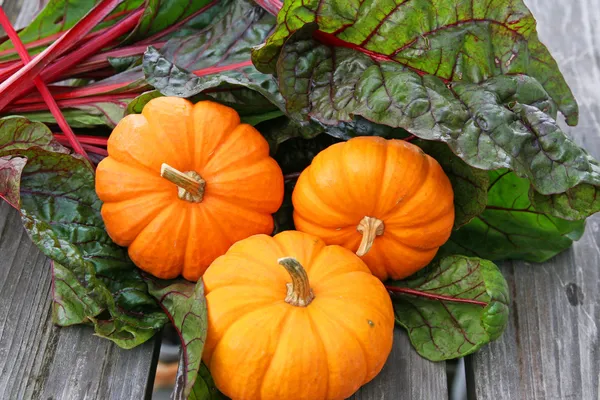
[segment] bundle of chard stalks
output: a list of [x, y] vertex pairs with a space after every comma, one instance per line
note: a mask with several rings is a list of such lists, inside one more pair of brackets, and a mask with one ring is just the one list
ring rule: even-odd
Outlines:
[[[307, 247], [335, 244], [345, 247], [340, 265], [355, 265], [365, 276], [341, 289], [364, 295], [369, 285], [379, 288], [359, 302], [350, 295], [346, 321], [375, 305], [390, 309], [386, 325], [404, 328], [419, 355], [434, 361], [462, 357], [497, 339], [505, 328], [510, 307], [507, 284], [494, 262], [509, 259], [543, 262], [570, 247], [584, 232], [586, 218], [600, 210], [600, 164], [561, 130], [557, 118], [574, 127], [578, 121], [578, 105], [550, 52], [537, 37], [535, 19], [522, 0], [413, 0], [409, 1], [269, 0], [50, 0], [29, 25], [17, 32], [0, 8], [0, 23], [7, 34], [0, 45], [0, 196], [19, 211], [29, 236], [53, 262], [53, 322], [58, 325], [93, 324], [96, 334], [129, 349], [147, 341], [171, 321], [181, 338], [183, 351], [177, 397], [214, 398], [218, 388], [235, 398], [256, 398], [252, 384], [243, 389], [226, 380], [235, 358], [254, 354], [249, 349], [232, 358], [214, 347], [210, 314], [218, 300], [205, 302], [204, 278], [208, 297], [234, 257], [248, 256], [248, 281], [262, 275], [251, 273], [268, 249], [248, 233], [283, 234], [267, 240]], [[188, 250], [166, 251], [159, 237], [155, 243], [130, 233], [151, 223], [135, 219], [159, 203], [147, 197], [163, 190], [176, 192], [187, 207], [220, 207], [206, 226], [191, 217], [179, 226], [180, 212], [163, 219], [161, 229], [178, 234], [211, 231], [201, 240], [188, 240]], [[313, 295], [301, 262], [283, 253], [268, 266], [288, 270], [293, 281], [286, 303], [309, 309], [321, 300]], [[154, 159], [187, 144], [201, 157], [214, 139], [217, 143], [204, 162], [202, 176], [176, 157], [166, 166]], [[194, 131], [202, 140], [182, 134], [171, 147], [150, 139], [170, 135], [157, 128], [142, 136], [139, 120], [152, 111], [155, 124]], [[157, 184], [150, 190], [140, 182], [132, 198], [118, 179], [121, 168]], [[182, 110], [217, 116], [194, 130], [173, 116]], [[349, 382], [331, 380], [323, 398], [337, 398], [358, 389]], [[228, 179], [214, 179], [207, 164], [240, 184], [221, 197]], [[381, 329], [377, 319], [360, 319], [359, 332]], [[239, 126], [247, 133], [235, 140], [218, 130]], [[375, 351], [380, 368], [390, 349], [382, 345]], [[376, 368], [360, 377], [366, 382], [377, 374]], [[326, 351], [347, 350], [332, 342]], [[309, 234], [321, 238], [299, 245]], [[238, 254], [222, 256], [232, 244]], [[220, 158], [219, 169], [206, 161]], [[202, 268], [187, 268], [202, 259]], [[341, 391], [333, 395], [336, 381]]]

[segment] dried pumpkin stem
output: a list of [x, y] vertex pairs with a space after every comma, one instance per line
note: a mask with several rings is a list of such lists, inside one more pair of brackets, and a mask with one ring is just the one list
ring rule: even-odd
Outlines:
[[314, 295], [310, 287], [308, 277], [305, 270], [299, 262], [294, 257], [286, 257], [278, 259], [278, 263], [284, 267], [290, 275], [292, 279], [292, 283], [287, 283], [287, 295], [284, 301], [294, 306], [305, 307], [311, 303], [314, 298]]
[[178, 197], [183, 200], [196, 203], [202, 202], [205, 190], [205, 181], [197, 172], [193, 171], [182, 172], [164, 163], [161, 167], [161, 176], [174, 184], [178, 186]]
[[363, 234], [362, 240], [358, 249], [355, 253], [359, 256], [363, 256], [368, 253], [372, 246], [376, 237], [382, 235], [383, 235], [385, 229], [383, 221], [377, 218], [365, 216], [360, 222], [357, 227], [357, 231]]

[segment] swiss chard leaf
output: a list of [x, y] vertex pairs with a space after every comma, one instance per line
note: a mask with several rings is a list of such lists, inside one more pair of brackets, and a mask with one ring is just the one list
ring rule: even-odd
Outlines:
[[227, 398], [219, 392], [209, 371], [205, 364], [201, 364], [199, 374], [188, 398], [188, 400], [223, 400]]
[[[190, 394], [196, 388], [195, 383], [201, 368], [202, 354], [207, 332], [207, 310], [202, 279], [195, 284], [182, 279], [166, 281], [157, 279], [149, 275], [144, 275], [149, 287], [149, 291], [157, 300], [172, 322], [180, 337], [182, 345], [182, 361], [180, 365], [175, 391], [175, 399], [187, 399]], [[198, 392], [202, 388], [198, 387]]]
[[[116, 99], [112, 101], [93, 102], [61, 109], [62, 113], [69, 125], [73, 128], [91, 128], [101, 126], [106, 126], [113, 129], [119, 121], [125, 116], [130, 99]], [[48, 111], [41, 111], [37, 112], [27, 112], [20, 114], [30, 120], [45, 123], [56, 124], [55, 117]]]
[[420, 355], [432, 361], [437, 361], [461, 357], [474, 352], [483, 345], [499, 337], [507, 324], [509, 308], [509, 296], [507, 283], [498, 268], [490, 261], [462, 256], [450, 256], [433, 263], [407, 280], [393, 282], [386, 287], [395, 294], [393, 301], [397, 322], [407, 330], [412, 344]]
[[19, 194], [21, 173], [26, 164], [27, 160], [26, 158], [18, 157], [0, 157], [0, 197], [10, 204], [10, 205], [19, 210], [19, 205], [20, 199]]
[[494, 76], [508, 74], [526, 74], [537, 79], [556, 102], [570, 125], [576, 125], [578, 116], [577, 104], [556, 63], [545, 46], [538, 39], [535, 20], [522, 0], [493, 1], [483, 0], [440, 0], [433, 3], [429, 0], [397, 1], [367, 0], [356, 2], [341, 2], [334, 0], [318, 0], [307, 2], [303, 0], [287, 0], [278, 16], [277, 28], [264, 45], [254, 51], [253, 60], [259, 69], [268, 72], [274, 71], [279, 52], [291, 35], [308, 24], [316, 24], [320, 32], [316, 35], [322, 42], [356, 49], [375, 58], [389, 60], [425, 74], [435, 75], [448, 81], [481, 82]]
[[141, 278], [137, 269], [129, 259], [126, 250], [114, 244], [107, 234], [100, 213], [100, 202], [94, 190], [94, 176], [87, 163], [68, 154], [54, 153], [36, 147], [18, 152], [28, 160], [22, 174], [21, 185], [21, 211], [25, 228], [35, 244], [48, 256], [70, 270], [81, 285], [87, 288], [111, 315], [109, 320], [93, 320], [93, 314], [86, 317], [95, 322], [97, 333], [116, 341], [120, 346], [133, 346], [141, 343], [149, 338], [165, 324], [166, 317], [154, 300], [148, 293], [146, 284]]
[[19, 156], [19, 150], [25, 150], [32, 147], [38, 147], [50, 151], [66, 153], [69, 151], [55, 141], [50, 130], [43, 124], [37, 122], [33, 122], [23, 117], [5, 117], [0, 120], [0, 197], [17, 209], [20, 209], [20, 185], [21, 175], [28, 159]]
[[215, 2], [210, 0], [146, 0], [144, 12], [135, 30], [130, 36], [129, 40], [138, 40], [146, 37], [161, 31], [193, 14], [195, 12]]
[[[561, 131], [552, 117], [555, 113], [554, 103], [536, 79], [522, 75], [495, 77], [478, 84], [466, 83], [445, 84], [440, 78], [430, 75], [422, 76], [395, 63], [376, 61], [365, 55], [346, 48], [333, 48], [316, 43], [308, 31], [301, 31], [292, 36], [283, 48], [277, 67], [280, 89], [285, 99], [288, 114], [295, 119], [305, 121], [316, 120], [325, 125], [333, 126], [351, 121], [360, 116], [380, 124], [403, 128], [422, 139], [446, 142], [455, 154], [472, 167], [488, 170], [511, 167], [518, 175], [530, 180], [535, 190], [543, 195], [563, 193], [581, 184], [600, 185], [600, 165]], [[577, 210], [586, 216], [594, 212], [593, 208]], [[578, 206], [586, 206], [590, 202], [572, 203]]]
[[487, 203], [487, 190], [489, 183], [489, 177], [487, 171], [482, 170], [471, 167], [459, 158], [443, 143], [419, 140], [412, 143], [419, 146], [429, 155], [436, 159], [440, 164], [452, 184], [454, 195], [455, 217], [454, 228], [459, 228], [467, 223], [484, 211]]
[[545, 214], [532, 205], [529, 196], [530, 185], [528, 181], [507, 170], [490, 171], [490, 183], [488, 189], [488, 200], [485, 211], [468, 224], [452, 234], [449, 241], [441, 248], [440, 254], [467, 254], [494, 260], [511, 259], [519, 259], [535, 262], [543, 262], [571, 246], [573, 242], [581, 237], [585, 228], [585, 221], [568, 221]]
[[[79, 280], [74, 272], [67, 268], [56, 262], [52, 262], [52, 319], [54, 323], [60, 326], [68, 326], [72, 325], [93, 322], [90, 318], [94, 318], [104, 310], [105, 302], [101, 294], [96, 293]], [[90, 270], [86, 272], [93, 275], [94, 271]], [[84, 265], [84, 267], [89, 267], [89, 265]]]
[[[20, 185], [19, 206], [26, 231], [41, 251], [56, 262], [53, 296], [56, 301], [53, 315], [57, 324], [70, 324], [90, 321], [95, 324], [97, 334], [109, 338], [124, 347], [132, 347], [148, 339], [165, 324], [166, 317], [148, 291], [137, 269], [129, 259], [126, 250], [116, 245], [107, 235], [100, 213], [101, 204], [95, 192], [93, 172], [88, 163], [81, 159], [65, 153], [65, 149], [54, 142], [52, 134], [43, 124], [29, 121], [21, 117], [4, 118], [0, 122], [0, 156], [5, 161], [9, 156], [26, 160], [18, 183], [14, 174], [5, 182], [13, 187]], [[108, 318], [104, 318], [104, 310], [108, 311]]]
[[[244, 88], [256, 92], [268, 100], [257, 100], [251, 102], [244, 100], [247, 115], [250, 105], [253, 115], [284, 108], [283, 101], [278, 89], [276, 80], [270, 75], [257, 72], [250, 59], [250, 48], [264, 41], [275, 24], [275, 19], [260, 8], [247, 1], [230, 2], [219, 19], [212, 24], [209, 28], [186, 37], [173, 38], [159, 51], [151, 47], [144, 55], [144, 71], [148, 82], [163, 94], [184, 97], [191, 97], [210, 89], [219, 87], [219, 91], [209, 94], [224, 103], [240, 104], [240, 98], [248, 98], [249, 94]], [[218, 40], [219, 46], [213, 45]]]

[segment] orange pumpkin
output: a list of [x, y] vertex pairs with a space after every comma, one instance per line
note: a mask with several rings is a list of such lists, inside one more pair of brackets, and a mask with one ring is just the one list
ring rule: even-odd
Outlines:
[[241, 123], [236, 110], [210, 101], [204, 101], [194, 104], [184, 99], [173, 97], [160, 97], [150, 101], [139, 115], [128, 115], [119, 122], [108, 140], [108, 156], [97, 167], [96, 190], [99, 197], [104, 203], [101, 211], [108, 233], [117, 244], [128, 247], [130, 257], [138, 267], [160, 278], [167, 279], [174, 278], [181, 274], [188, 280], [196, 281], [215, 258], [223, 254], [236, 241], [258, 233], [271, 233], [273, 229], [272, 213], [281, 206], [283, 195], [283, 175], [277, 163], [269, 155], [268, 143], [253, 126]]
[[208, 332], [203, 357], [219, 390], [234, 400], [270, 400], [291, 399], [298, 400], [345, 399], [380, 372], [391, 350], [394, 324], [394, 314], [390, 298], [382, 283], [373, 276], [365, 264], [353, 253], [339, 246], [326, 246], [323, 241], [311, 235], [295, 231], [286, 231], [275, 236], [257, 235], [238, 242], [212, 264], [204, 276], [208, 314]]
[[453, 191], [449, 180], [436, 160], [424, 153], [420, 148], [405, 141], [397, 140], [387, 140], [377, 137], [358, 137], [342, 143], [334, 144], [317, 155], [310, 166], [301, 173], [293, 193], [294, 219], [296, 229], [318, 236], [328, 244], [341, 245], [357, 253], [369, 267], [374, 275], [383, 280], [405, 278], [428, 264], [434, 257], [439, 247], [448, 240], [454, 223]]

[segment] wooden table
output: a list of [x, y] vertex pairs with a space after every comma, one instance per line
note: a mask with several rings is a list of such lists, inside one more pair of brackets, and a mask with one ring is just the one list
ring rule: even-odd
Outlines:
[[[568, 251], [541, 265], [508, 261], [501, 266], [510, 287], [512, 301], [509, 325], [501, 338], [465, 360], [469, 399], [531, 399], [550, 400], [557, 399], [600, 400], [600, 215], [589, 220], [585, 236]], [[158, 341], [151, 342], [129, 351], [122, 350], [108, 341], [92, 336], [91, 329], [81, 327], [57, 328], [52, 325], [50, 315], [50, 263], [27, 238], [16, 211], [3, 204], [0, 208], [0, 399], [111, 399], [120, 400], [149, 398], [158, 350]], [[574, 128], [564, 128], [580, 143], [600, 160], [600, 10], [597, 0], [525, 0], [538, 20], [540, 36], [557, 60], [580, 104], [580, 124]], [[411, 347], [405, 332], [397, 328], [393, 352], [381, 374], [356, 395], [354, 399], [447, 399], [448, 391], [445, 363], [433, 363], [420, 358]], [[38, 9], [39, 0], [6, 0], [3, 7], [18, 25], [24, 26]]]

